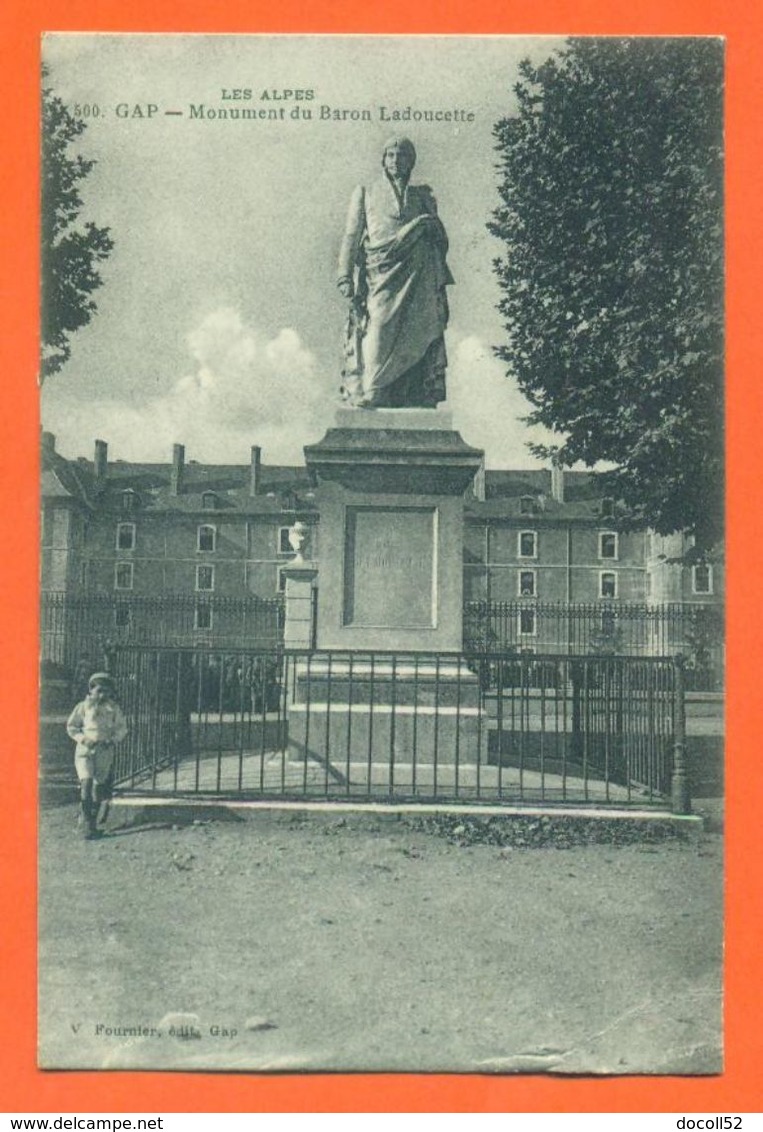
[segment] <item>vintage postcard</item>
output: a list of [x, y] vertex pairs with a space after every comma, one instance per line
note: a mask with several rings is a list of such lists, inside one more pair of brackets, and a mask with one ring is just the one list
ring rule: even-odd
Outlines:
[[38, 1052], [42, 1069], [718, 1075], [722, 1070], [724, 601], [723, 500], [723, 40], [710, 38], [414, 37], [48, 33], [42, 40], [41, 678]]

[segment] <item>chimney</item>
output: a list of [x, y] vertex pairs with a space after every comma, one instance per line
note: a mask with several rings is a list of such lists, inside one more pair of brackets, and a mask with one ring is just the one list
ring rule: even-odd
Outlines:
[[551, 495], [554, 501], [558, 503], [564, 503], [565, 499], [564, 469], [560, 463], [554, 458], [551, 465]]
[[55, 445], [56, 439], [54, 434], [44, 430], [41, 435], [41, 447], [43, 457], [51, 455], [55, 453]]
[[183, 445], [179, 444], [173, 444], [173, 459], [171, 475], [171, 485], [170, 490], [172, 495], [177, 496], [182, 492], [184, 464], [184, 458], [185, 450]]
[[254, 496], [259, 494], [261, 485], [261, 446], [251, 446], [251, 453], [250, 476], [250, 496]]
[[107, 465], [107, 457], [108, 447], [106, 442], [96, 438], [94, 450], [94, 474], [97, 482], [102, 482], [106, 479]]

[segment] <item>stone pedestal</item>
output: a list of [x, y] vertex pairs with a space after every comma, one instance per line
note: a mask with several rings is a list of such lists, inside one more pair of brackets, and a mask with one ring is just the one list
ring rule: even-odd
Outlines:
[[289, 709], [289, 744], [292, 757], [317, 764], [327, 776], [353, 785], [360, 781], [387, 789], [417, 792], [420, 774], [429, 775], [435, 793], [444, 773], [457, 781], [460, 766], [478, 762], [484, 742], [481, 735], [479, 684], [462, 660], [463, 578], [463, 497], [482, 464], [482, 452], [465, 444], [445, 410], [377, 410], [342, 410], [321, 442], [305, 449], [306, 463], [319, 490], [321, 546], [318, 580], [316, 651], [296, 665]]
[[414, 656], [327, 655], [319, 652], [295, 664], [294, 695], [289, 707], [289, 757], [296, 761], [307, 760], [322, 768], [333, 781], [347, 780], [348, 786], [362, 787], [372, 781], [377, 785], [396, 786], [405, 794], [407, 787], [432, 785], [446, 788], [453, 783], [457, 767], [466, 768], [486, 759], [487, 732], [480, 719], [480, 692], [477, 678], [460, 659], [446, 660]]
[[310, 649], [314, 647], [314, 609], [315, 581], [318, 574], [318, 567], [311, 562], [293, 561], [281, 567], [281, 571], [286, 580], [284, 628], [284, 644], [287, 649]]
[[460, 651], [462, 642], [463, 568], [463, 496], [481, 465], [482, 452], [467, 445], [453, 429], [450, 413], [440, 410], [393, 409], [372, 411], [338, 410], [335, 427], [317, 444], [305, 448], [306, 463], [319, 489], [321, 536], [317, 639], [317, 649], [380, 650], [439, 653]]

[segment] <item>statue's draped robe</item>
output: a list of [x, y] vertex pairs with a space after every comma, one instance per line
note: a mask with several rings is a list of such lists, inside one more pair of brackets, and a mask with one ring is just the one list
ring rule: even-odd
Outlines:
[[352, 357], [343, 374], [348, 395], [376, 405], [434, 405], [445, 398], [444, 379], [446, 360], [443, 333], [449, 317], [445, 286], [454, 282], [446, 264], [447, 236], [437, 214], [434, 198], [429, 187], [409, 185], [400, 196], [387, 175], [367, 187], [358, 186], [352, 195], [339, 263], [339, 279], [352, 279], [356, 266], [360, 277], [356, 285], [360, 302], [367, 287], [362, 328], [357, 327], [355, 348], [348, 351]]

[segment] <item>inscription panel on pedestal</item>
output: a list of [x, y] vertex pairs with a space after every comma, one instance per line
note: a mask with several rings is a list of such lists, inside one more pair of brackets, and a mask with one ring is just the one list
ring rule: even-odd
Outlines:
[[436, 588], [437, 570], [437, 512], [435, 508], [348, 507], [346, 511], [345, 534], [343, 621], [345, 626], [388, 628], [435, 628], [437, 614]]

